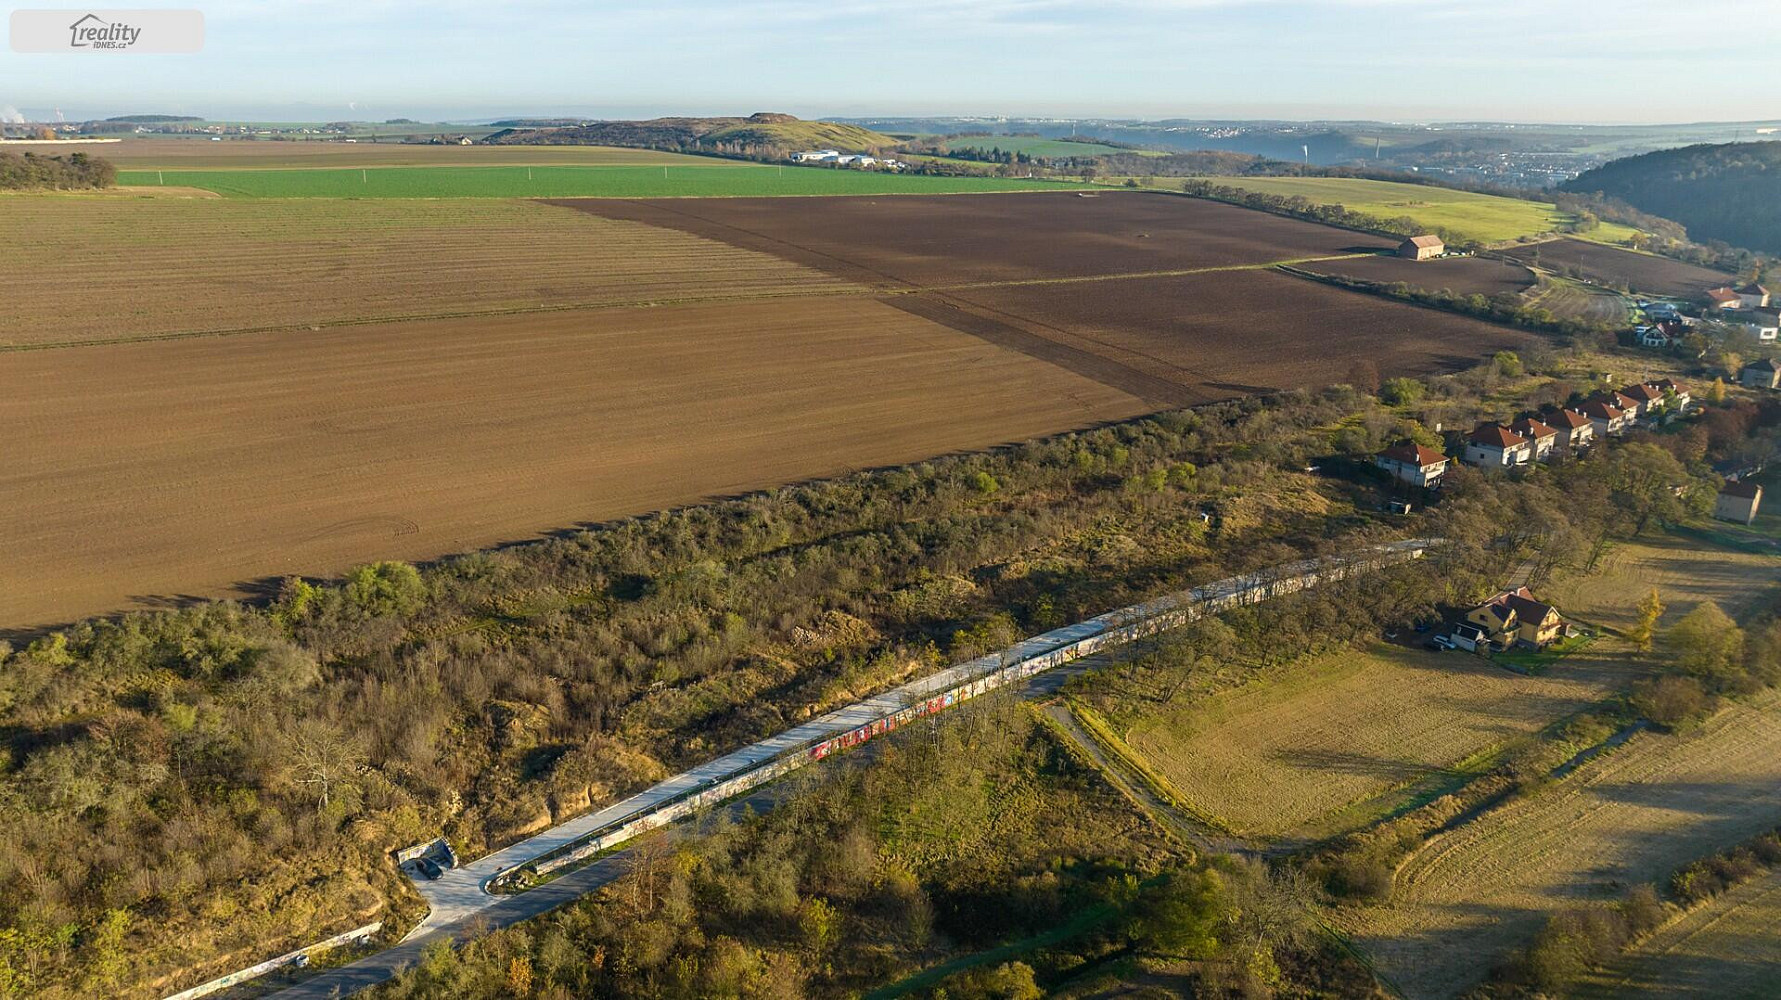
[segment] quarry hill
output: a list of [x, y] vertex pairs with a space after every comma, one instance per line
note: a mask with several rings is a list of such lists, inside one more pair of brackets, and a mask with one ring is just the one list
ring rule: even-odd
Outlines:
[[804, 121], [790, 115], [764, 112], [745, 117], [661, 118], [642, 121], [605, 121], [567, 127], [511, 128], [491, 135], [487, 142], [503, 144], [575, 144], [685, 149], [698, 148], [778, 147], [786, 149], [829, 148], [850, 152], [861, 152], [895, 146], [895, 139], [859, 126], [821, 121]]

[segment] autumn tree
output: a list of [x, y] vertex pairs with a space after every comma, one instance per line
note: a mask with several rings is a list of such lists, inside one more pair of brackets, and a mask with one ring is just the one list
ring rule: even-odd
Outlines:
[[1664, 612], [1665, 607], [1657, 590], [1653, 588], [1637, 605], [1634, 623], [1627, 629], [1626, 636], [1640, 652], [1649, 652], [1651, 648], [1655, 625]]

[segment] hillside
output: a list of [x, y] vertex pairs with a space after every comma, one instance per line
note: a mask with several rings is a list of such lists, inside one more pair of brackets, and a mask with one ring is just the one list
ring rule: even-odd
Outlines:
[[499, 144], [575, 144], [682, 149], [732, 147], [776, 147], [785, 149], [832, 148], [852, 153], [895, 146], [895, 139], [859, 126], [821, 121], [805, 121], [786, 114], [759, 113], [746, 117], [682, 118], [661, 118], [642, 121], [604, 121], [566, 127], [534, 128], [510, 128], [491, 135], [486, 141]]
[[1698, 145], [1624, 158], [1587, 172], [1561, 186], [1565, 191], [1602, 194], [1625, 201], [1641, 210], [1673, 219], [1685, 225], [1696, 241], [1716, 240], [1760, 251], [1781, 252], [1781, 142], [1754, 142], [1717, 145]]

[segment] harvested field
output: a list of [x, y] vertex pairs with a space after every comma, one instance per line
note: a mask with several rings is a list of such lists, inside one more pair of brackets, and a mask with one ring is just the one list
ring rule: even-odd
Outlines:
[[1781, 871], [1736, 887], [1722, 896], [1683, 915], [1606, 968], [1591, 974], [1568, 994], [1580, 1000], [1698, 997], [1707, 1000], [1774, 1000], [1781, 977]]
[[1522, 293], [1534, 284], [1534, 275], [1524, 266], [1491, 258], [1459, 257], [1420, 262], [1407, 260], [1396, 256], [1376, 256], [1347, 260], [1320, 262], [1304, 268], [1316, 273], [1378, 283], [1403, 283], [1430, 291], [1445, 290], [1464, 295], [1479, 294], [1487, 296]]
[[1356, 943], [1371, 954], [1382, 973], [1414, 1000], [1455, 997], [1479, 981], [1508, 950], [1526, 944], [1550, 912], [1591, 900], [1613, 900], [1635, 883], [1660, 879], [1679, 866], [1773, 827], [1781, 816], [1781, 709], [1772, 695], [1759, 704], [1730, 707], [1687, 737], [1641, 732], [1620, 749], [1585, 764], [1564, 781], [1492, 811], [1430, 842], [1399, 870], [1391, 905], [1347, 911], [1341, 919]]
[[[1131, 377], [1113, 384], [1149, 398], [1189, 404], [1265, 391], [1341, 381], [1356, 360], [1373, 361], [1384, 375], [1424, 374], [1466, 366], [1500, 349], [1522, 349], [1537, 339], [1530, 333], [1263, 270], [1170, 277], [981, 288], [935, 296], [898, 297], [897, 304], [916, 308], [904, 299], [923, 300], [924, 314], [964, 329], [978, 323], [1005, 333], [1012, 347], [1016, 335], [1063, 346], [1120, 365]], [[1155, 386], [1169, 384], [1182, 387], [1172, 398]]]
[[1781, 555], [1761, 555], [1720, 548], [1673, 536], [1664, 536], [1633, 543], [1617, 544], [1603, 556], [1594, 574], [1566, 579], [1547, 587], [1545, 597], [1573, 618], [1618, 629], [1632, 625], [1637, 603], [1655, 586], [1667, 606], [1660, 626], [1670, 625], [1705, 600], [1712, 600], [1732, 616], [1740, 618], [1773, 600], [1775, 586], [1781, 583]]
[[374, 558], [423, 559], [531, 536], [535, 533], [868, 466], [901, 463], [1136, 415], [1151, 408], [1132, 397], [863, 297], [798, 302], [683, 306], [400, 323], [271, 336], [258, 335], [0, 354], [0, 425], [9, 429], [0, 480], [0, 625], [22, 627], [190, 596], [238, 594], [245, 582], [291, 574], [329, 574]]
[[1245, 837], [1329, 836], [1365, 823], [1418, 788], [1470, 773], [1493, 751], [1578, 712], [1631, 682], [1634, 668], [1619, 659], [1578, 655], [1540, 677], [1521, 676], [1473, 656], [1383, 645], [1314, 659], [1176, 711], [1162, 709], [1132, 722], [1126, 738], [1204, 816]]
[[1707, 289], [1734, 281], [1730, 275], [1667, 258], [1575, 239], [1564, 238], [1548, 242], [1508, 248], [1504, 254], [1565, 276], [1605, 285], [1624, 285], [1637, 292], [1699, 300]]
[[1630, 326], [1632, 303], [1620, 293], [1606, 288], [1548, 274], [1541, 274], [1538, 288], [1528, 294], [1526, 305], [1545, 309], [1558, 318], [1579, 320], [1611, 327]]
[[155, 139], [126, 139], [119, 143], [93, 147], [93, 153], [116, 164], [121, 170], [308, 167], [337, 167], [571, 164], [614, 166], [655, 165], [724, 166], [742, 162], [650, 150], [600, 146], [452, 145], [324, 141], [286, 141], [182, 139], [159, 138]]
[[0, 347], [123, 339], [174, 334], [574, 306], [677, 302], [848, 290], [848, 282], [779, 259], [686, 234], [513, 201], [286, 201], [188, 200], [44, 195], [8, 198], [0, 215], [0, 285], [10, 290], [9, 307], [0, 311]]
[[1252, 266], [1389, 249], [1390, 243], [1375, 237], [1202, 200], [1157, 193], [1104, 191], [1085, 198], [1081, 192], [1051, 192], [997, 198], [885, 198], [851, 197], [795, 202], [744, 198], [700, 201], [567, 201], [562, 204], [606, 217], [646, 222], [766, 252], [881, 288], [928, 288], [966, 284]]

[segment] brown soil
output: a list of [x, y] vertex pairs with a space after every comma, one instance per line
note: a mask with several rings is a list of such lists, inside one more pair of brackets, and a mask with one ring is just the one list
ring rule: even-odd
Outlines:
[[1464, 257], [1417, 262], [1394, 256], [1377, 256], [1346, 260], [1321, 262], [1306, 266], [1305, 271], [1379, 283], [1403, 283], [1430, 291], [1445, 290], [1464, 295], [1479, 294], [1487, 296], [1522, 293], [1534, 284], [1534, 275], [1523, 265], [1488, 258]]
[[902, 463], [1136, 415], [1150, 408], [1130, 396], [861, 296], [796, 302], [688, 306], [401, 323], [304, 332], [0, 354], [0, 427], [10, 428], [0, 472], [0, 625], [22, 627], [193, 596], [241, 594], [250, 581], [290, 574], [331, 574], [371, 558], [423, 559], [532, 536], [539, 532], [864, 467]]
[[1735, 281], [1730, 275], [1667, 258], [1574, 239], [1560, 239], [1544, 243], [1508, 248], [1505, 254], [1569, 277], [1577, 277], [1598, 284], [1623, 284], [1638, 292], [1692, 299], [1701, 298], [1706, 290]]

